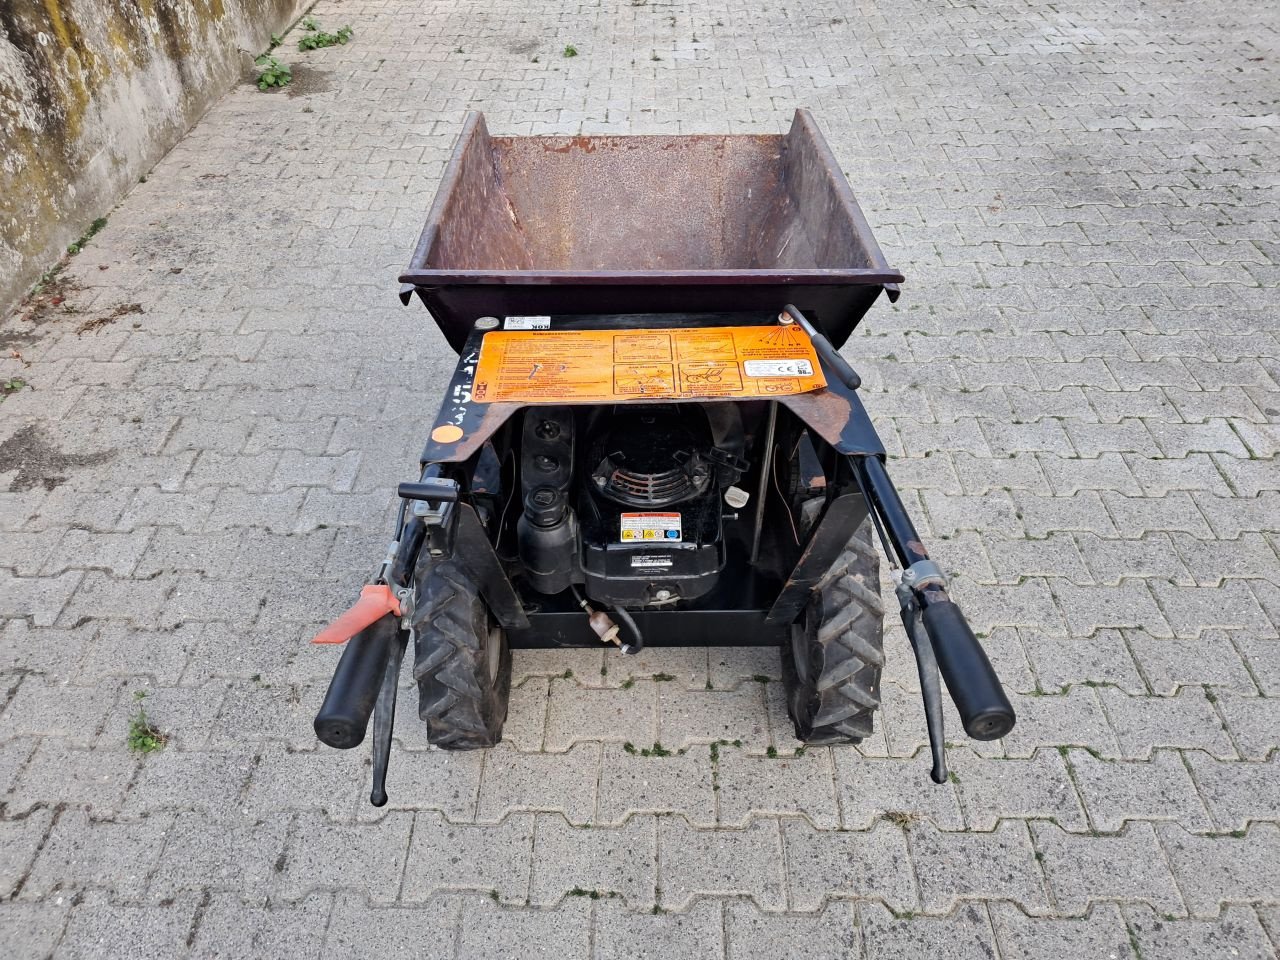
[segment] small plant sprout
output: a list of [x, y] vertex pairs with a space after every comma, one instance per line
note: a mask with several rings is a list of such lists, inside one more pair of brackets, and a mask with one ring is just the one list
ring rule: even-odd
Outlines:
[[144, 754], [158, 751], [166, 745], [168, 737], [157, 729], [151, 722], [144, 709], [143, 702], [147, 695], [146, 691], [135, 691], [134, 696], [137, 706], [137, 713], [131, 718], [127, 740], [130, 751]]
[[317, 21], [313, 18], [308, 17], [303, 23], [304, 33], [299, 42], [299, 51], [305, 51], [337, 45], [345, 45], [350, 39], [353, 33], [352, 28], [348, 25], [342, 27], [335, 33], [326, 32], [320, 29]]
[[572, 58], [578, 56], [578, 50], [574, 45], [570, 44], [565, 46], [563, 53], [563, 58]]
[[93, 222], [80, 238], [68, 246], [67, 251], [68, 255], [75, 255], [79, 253], [88, 242], [92, 238], [106, 226], [107, 222], [106, 218], [101, 217], [94, 220]]
[[258, 87], [262, 90], [266, 90], [272, 87], [282, 87], [288, 84], [292, 79], [291, 69], [289, 65], [282, 62], [276, 57], [265, 54], [255, 60], [256, 65], [262, 68], [257, 80]]
[[14, 377], [0, 380], [0, 399], [9, 395], [17, 392], [27, 385], [25, 380]]

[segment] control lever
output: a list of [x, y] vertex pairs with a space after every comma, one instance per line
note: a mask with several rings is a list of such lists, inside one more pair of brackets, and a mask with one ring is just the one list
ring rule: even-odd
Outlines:
[[948, 778], [945, 756], [944, 722], [940, 675], [936, 656], [929, 636], [924, 627], [922, 613], [911, 586], [901, 581], [895, 587], [904, 626], [914, 651], [924, 704], [926, 723], [933, 763], [931, 777], [936, 784], [944, 784]]
[[386, 784], [400, 672], [409, 634], [407, 630], [397, 630], [398, 635], [393, 641], [375, 706], [373, 718], [373, 777], [370, 801], [373, 806], [382, 808], [387, 802]]

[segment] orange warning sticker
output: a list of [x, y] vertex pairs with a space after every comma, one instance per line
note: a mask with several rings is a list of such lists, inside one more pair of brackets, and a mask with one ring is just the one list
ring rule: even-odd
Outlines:
[[538, 404], [717, 397], [734, 398], [772, 397], [813, 391], [827, 385], [808, 337], [799, 327], [782, 325], [714, 328], [569, 331], [495, 331], [485, 334], [475, 374], [471, 399], [482, 403], [502, 401]]

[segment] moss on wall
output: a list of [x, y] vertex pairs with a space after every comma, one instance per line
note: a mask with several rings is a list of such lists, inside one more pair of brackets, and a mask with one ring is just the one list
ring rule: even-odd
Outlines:
[[240, 75], [242, 51], [257, 53], [296, 16], [307, 0], [25, 0], [0, 4], [0, 198], [0, 308], [18, 298], [31, 283], [90, 222], [103, 214], [157, 161]]

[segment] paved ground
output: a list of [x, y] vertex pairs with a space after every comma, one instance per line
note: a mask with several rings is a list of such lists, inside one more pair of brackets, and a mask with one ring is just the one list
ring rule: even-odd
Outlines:
[[[130, 195], [67, 272], [62, 302], [4, 327], [4, 373], [27, 381], [0, 408], [0, 691], [0, 940], [8, 956], [481, 957], [1271, 957], [1280, 943], [1280, 538], [1280, 352], [1277, 341], [1277, 18], [1265, 3], [1118, 3], [619, 3], [366, 0], [317, 6], [325, 24], [352, 23], [351, 45], [288, 58], [304, 68], [287, 94], [238, 87]], [[309, 724], [336, 656], [302, 641], [351, 597], [386, 540], [393, 482], [408, 476], [451, 359], [424, 311], [398, 306], [394, 276], [406, 258], [466, 107], [483, 108], [495, 132], [780, 131], [797, 104], [813, 108], [890, 256], [910, 277], [899, 305], [879, 304], [849, 348], [913, 509], [957, 579], [957, 591], [1013, 692], [1021, 725], [1001, 744], [965, 743], [952, 720], [954, 783], [930, 786], [911, 657], [894, 632], [883, 722], [862, 749], [794, 751], [771, 656], [735, 650], [623, 658], [596, 653], [519, 655], [507, 743], [487, 755], [431, 753], [414, 722], [402, 722], [387, 809], [369, 808], [366, 754], [317, 749]], [[170, 745], [140, 760], [124, 743], [138, 689]], [[665, 759], [628, 755], [624, 740], [685, 751]]]

